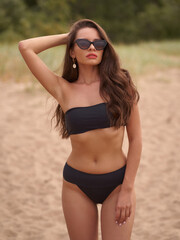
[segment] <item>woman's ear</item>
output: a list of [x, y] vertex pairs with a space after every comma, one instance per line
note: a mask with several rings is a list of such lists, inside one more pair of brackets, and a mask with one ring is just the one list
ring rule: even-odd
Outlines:
[[73, 58], [75, 58], [75, 54], [73, 49], [71, 47], [70, 52], [70, 56]]

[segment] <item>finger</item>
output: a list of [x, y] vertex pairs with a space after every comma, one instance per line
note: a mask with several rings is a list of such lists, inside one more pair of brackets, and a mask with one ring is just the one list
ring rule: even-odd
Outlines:
[[121, 210], [121, 208], [119, 206], [117, 207], [116, 208], [115, 217], [115, 221], [119, 226], [120, 222]]
[[130, 207], [126, 209], [126, 221], [129, 220], [130, 217], [132, 212], [132, 206], [130, 206]]
[[121, 208], [120, 219], [119, 218], [119, 223], [123, 224], [123, 223], [126, 219], [125, 215], [126, 217], [126, 209], [125, 208]]
[[131, 216], [132, 212], [132, 204], [129, 209], [129, 218]]
[[125, 216], [126, 220], [127, 221], [130, 216], [130, 207], [126, 207], [126, 212]]
[[115, 221], [118, 225], [119, 222], [120, 214], [120, 209], [121, 208], [117, 207], [115, 213]]

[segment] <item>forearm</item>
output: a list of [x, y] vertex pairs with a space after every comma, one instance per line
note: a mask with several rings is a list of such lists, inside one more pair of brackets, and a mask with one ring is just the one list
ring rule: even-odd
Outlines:
[[122, 186], [122, 189], [128, 190], [132, 190], [132, 189], [134, 185], [135, 179], [139, 164], [141, 156], [142, 148], [142, 143], [141, 139], [137, 140], [136, 138], [135, 140], [133, 140], [129, 143], [129, 147], [127, 157], [127, 161], [125, 174]]
[[25, 50], [27, 49], [31, 49], [32, 50], [37, 54], [49, 48], [51, 48], [60, 45], [66, 44], [67, 42], [68, 33], [64, 33], [66, 34], [61, 34], [45, 36], [32, 38], [20, 41], [18, 46]]

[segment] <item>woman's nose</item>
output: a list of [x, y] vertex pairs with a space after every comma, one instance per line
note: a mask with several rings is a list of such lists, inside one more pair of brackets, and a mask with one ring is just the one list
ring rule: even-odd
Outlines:
[[96, 50], [92, 42], [91, 45], [90, 44], [89, 49], [91, 49]]

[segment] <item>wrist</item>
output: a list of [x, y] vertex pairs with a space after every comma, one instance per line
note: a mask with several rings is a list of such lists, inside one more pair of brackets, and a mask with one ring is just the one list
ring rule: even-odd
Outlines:
[[59, 44], [62, 45], [67, 44], [68, 37], [69, 33], [63, 33], [65, 34], [60, 34], [61, 43]]
[[128, 192], [132, 192], [133, 190], [133, 186], [130, 186], [124, 185], [122, 183], [121, 187], [121, 191]]
[[134, 184], [133, 183], [129, 183], [124, 181], [121, 186], [121, 190], [128, 192], [131, 192], [133, 190], [134, 186]]

